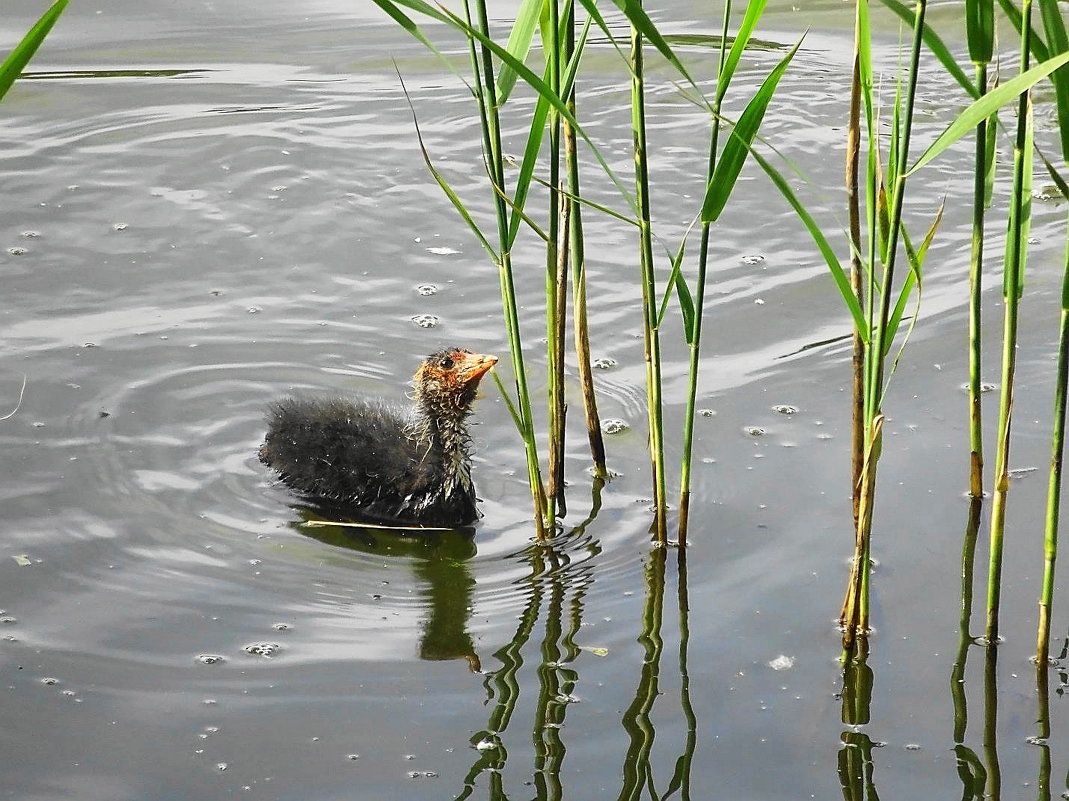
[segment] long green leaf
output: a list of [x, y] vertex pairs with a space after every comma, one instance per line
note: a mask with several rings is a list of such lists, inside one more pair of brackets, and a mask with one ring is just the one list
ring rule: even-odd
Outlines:
[[[541, 148], [549, 109], [549, 100], [539, 95], [533, 116], [518, 177], [516, 181], [514, 195], [514, 206], [520, 209], [524, 208]], [[571, 94], [580, 61], [588, 38], [591, 20], [588, 16], [562, 77], [560, 97], [567, 97]], [[520, 217], [514, 213], [509, 224], [508, 241], [510, 249], [514, 242], [519, 229]]]
[[[522, 63], [526, 61], [546, 0], [523, 0], [506, 43], [506, 50]], [[507, 63], [499, 73], [497, 88], [497, 100], [499, 107], [504, 105], [516, 83], [517, 74]], [[551, 3], [557, 0], [547, 0]]]
[[688, 72], [647, 14], [639, 0], [613, 0], [614, 4], [621, 10], [628, 20], [662, 55], [691, 85], [697, 87]]
[[415, 110], [412, 104], [403, 80], [398, 71], [398, 76], [413, 119], [419, 147], [426, 165], [429, 171], [463, 219], [475, 235], [478, 241], [496, 263], [500, 257], [481, 230], [459, 196], [444, 177], [435, 167], [425, 146]]
[[749, 0], [745, 14], [720, 73], [717, 78], [717, 89], [716, 94], [717, 106], [724, 97], [741, 57], [766, 6], [768, 0]]
[[35, 24], [0, 65], [0, 99], [2, 99], [40, 46], [68, 4], [69, 0], [57, 0]]
[[[1006, 16], [1014, 27], [1018, 35], [1021, 35], [1022, 19], [1021, 11], [1014, 5], [1013, 0], [998, 0], [999, 4]], [[1040, 37], [1036, 35], [1030, 35], [1029, 50], [1038, 62], [1044, 62], [1048, 60], [1050, 56], [1047, 47]]]
[[[1046, 38], [1046, 43], [1051, 53], [1056, 55], [1069, 51], [1069, 36], [1066, 31], [1065, 21], [1057, 0], [1039, 0]], [[1069, 163], [1069, 67], [1062, 67], [1050, 75], [1055, 89], [1057, 112], [1063, 158]]]
[[802, 204], [781, 173], [755, 150], [751, 149], [751, 154], [782, 194], [807, 229], [825, 260], [845, 304], [853, 317], [855, 328], [866, 342], [869, 338], [869, 327], [856, 295], [851, 286], [849, 278], [836, 256], [834, 250], [809, 212]]
[[804, 35], [767, 77], [742, 113], [716, 165], [714, 173], [708, 184], [700, 216], [701, 222], [713, 222], [720, 216], [733, 190], [752, 143], [759, 129], [768, 106], [775, 92], [778, 83], [804, 39]]
[[965, 12], [966, 30], [970, 59], [974, 64], [981, 65], [987, 64], [992, 60], [994, 39], [994, 17], [993, 0], [965, 0]]
[[974, 102], [961, 113], [922, 155], [905, 175], [911, 175], [929, 162], [940, 155], [962, 137], [974, 130], [978, 124], [1056, 70], [1069, 63], [1069, 51], [1050, 59], [1001, 85]]
[[[922, 37], [924, 42], [948, 72], [971, 97], [976, 98], [977, 90], [969, 78], [961, 68], [941, 38], [929, 24], [925, 23], [922, 30]], [[903, 20], [909, 27], [914, 24], [915, 12], [897, 0], [882, 0], [883, 4]], [[989, 6], [993, 0], [986, 0]]]

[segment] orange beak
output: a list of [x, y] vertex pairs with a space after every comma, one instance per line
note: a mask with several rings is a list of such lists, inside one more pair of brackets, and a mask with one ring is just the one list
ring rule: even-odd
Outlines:
[[466, 354], [466, 362], [462, 370], [463, 380], [468, 381], [477, 381], [486, 373], [496, 365], [499, 358], [493, 355]]

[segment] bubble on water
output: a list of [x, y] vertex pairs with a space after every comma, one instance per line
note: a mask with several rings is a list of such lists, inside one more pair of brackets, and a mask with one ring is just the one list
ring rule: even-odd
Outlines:
[[438, 287], [433, 284], [419, 284], [416, 288], [417, 293], [422, 296], [430, 296], [435, 295], [438, 291]]
[[41, 235], [40, 232], [32, 230], [21, 231], [20, 235], [24, 238], [40, 238]]
[[798, 413], [798, 407], [786, 404], [779, 404], [771, 406], [771, 409], [775, 412], [785, 415], [792, 415]]
[[286, 631], [291, 628], [290, 624], [282, 622], [272, 624], [272, 628], [277, 631]]
[[222, 762], [216, 764], [216, 769], [221, 772], [226, 771], [229, 767], [228, 763]]
[[263, 311], [262, 307], [253, 305], [246, 308], [246, 312], [249, 314], [257, 314]]
[[772, 669], [778, 671], [786, 670], [792, 668], [795, 663], [795, 657], [781, 654], [768, 662], [768, 666]]
[[914, 743], [908, 743], [903, 746], [904, 750], [911, 751], [919, 751], [923, 748], [920, 744]]
[[430, 314], [422, 314], [411, 317], [410, 320], [420, 327], [427, 329], [437, 327], [440, 321], [438, 317]]
[[474, 748], [479, 751], [483, 752], [497, 749], [500, 744], [489, 738], [484, 738], [475, 744]]
[[351, 753], [346, 755], [346, 759], [353, 761], [360, 759], [360, 754], [356, 753]]
[[767, 433], [765, 429], [761, 427], [757, 426], [748, 426], [743, 429], [745, 433], [751, 436], [755, 437], [759, 437], [764, 435]]
[[717, 412], [712, 409], [705, 408], [703, 409], [699, 409], [698, 412], [699, 415], [705, 417], [711, 417], [716, 416]]
[[439, 773], [432, 771], [408, 771], [408, 777], [413, 779], [422, 778], [437, 778]]
[[0, 624], [16, 624], [17, 620], [14, 616], [0, 616]]
[[620, 433], [627, 430], [630, 426], [624, 420], [610, 418], [602, 421], [602, 428], [603, 432], [610, 435]]
[[752, 255], [741, 256], [740, 262], [746, 265], [754, 265], [759, 264], [765, 261], [765, 257], [760, 254], [754, 254]]
[[29, 251], [23, 247], [11, 247], [7, 249], [8, 253], [13, 256], [20, 256], [24, 255]]
[[616, 360], [608, 357], [602, 357], [591, 360], [591, 365], [596, 369], [606, 370], [614, 367], [618, 364]]
[[43, 677], [41, 680], [42, 683], [49, 686], [54, 686], [60, 683], [59, 679], [54, 677]]
[[271, 657], [281, 649], [281, 644], [270, 642], [258, 642], [246, 645], [243, 649], [247, 654], [265, 657]]
[[112, 229], [116, 231], [124, 231], [128, 228], [128, 224], [123, 222], [113, 224]]
[[427, 252], [436, 255], [456, 255], [461, 253], [461, 251], [448, 247], [430, 247], [426, 248]]
[[203, 664], [211, 665], [220, 664], [225, 662], [225, 658], [221, 655], [209, 654], [200, 654], [195, 657], [195, 660]]

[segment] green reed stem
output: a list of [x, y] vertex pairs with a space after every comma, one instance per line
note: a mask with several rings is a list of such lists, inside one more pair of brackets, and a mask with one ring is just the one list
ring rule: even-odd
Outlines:
[[1069, 235], [1068, 237], [1063, 276], [1058, 355], [1053, 423], [1051, 465], [1048, 486], [1048, 498], [1044, 534], [1044, 575], [1040, 600], [1036, 658], [1038, 667], [1045, 671], [1049, 661], [1050, 618], [1053, 600], [1055, 572], [1057, 553], [1061, 486], [1067, 399], [1067, 390], [1069, 386]]
[[[864, 273], [861, 256], [862, 249], [859, 177], [861, 132], [860, 125], [862, 90], [860, 39], [861, 18], [855, 13], [855, 41], [847, 138], [847, 153], [845, 177], [849, 223], [849, 232], [851, 249], [850, 286], [860, 305], [864, 305]], [[858, 530], [861, 479], [864, 456], [864, 385], [865, 341], [861, 331], [855, 325], [852, 337], [852, 384], [851, 491], [855, 534]]]
[[[988, 156], [987, 140], [989, 124], [986, 119], [977, 126], [975, 151], [972, 244], [969, 275], [970, 291], [969, 316], [969, 420], [970, 442], [970, 495], [975, 498], [983, 497], [983, 465], [981, 391], [981, 303], [985, 213], [987, 192]], [[988, 87], [987, 63], [977, 63], [975, 67], [975, 84], [979, 96], [986, 94]]]
[[[547, 511], [547, 501], [542, 483], [523, 353], [517, 300], [509, 246], [508, 207], [500, 194], [495, 192], [494, 202], [499, 238], [498, 264], [504, 317], [515, 379], [524, 442], [538, 538], [543, 539], [546, 535], [547, 524], [553, 525]], [[485, 44], [478, 46], [473, 38], [469, 38], [469, 53], [473, 75], [476, 79], [478, 102], [488, 170], [494, 183], [503, 190], [505, 186], [505, 174], [492, 54]], [[476, 28], [485, 36], [490, 36], [485, 0], [474, 0], [478, 22], [473, 26], [469, 1], [465, 0], [464, 7], [468, 25]]]
[[654, 536], [659, 543], [667, 541], [666, 513], [667, 509], [663, 435], [661, 368], [656, 285], [654, 273], [645, 116], [643, 64], [643, 38], [637, 27], [631, 25], [632, 106], [632, 127], [634, 147], [636, 190], [640, 236], [640, 267], [644, 313], [643, 322], [644, 355], [646, 367], [649, 446], [651, 455], [654, 510]]
[[[882, 446], [882, 407], [886, 358], [889, 347], [889, 320], [899, 240], [901, 233], [910, 141], [919, 73], [919, 61], [927, 2], [923, 0], [916, 1], [910, 53], [909, 78], [904, 106], [899, 122], [896, 115], [896, 140], [892, 149], [893, 181], [888, 224], [879, 294], [878, 316], [872, 321], [872, 343], [868, 352], [867, 379], [865, 395], [866, 448], [859, 504], [859, 515], [853, 571], [840, 620], [844, 627], [843, 639], [844, 651], [853, 651], [859, 639], [866, 638], [870, 627], [869, 578], [870, 570], [872, 517], [875, 498], [876, 472]], [[879, 217], [874, 208], [870, 218], [870, 240], [879, 240]], [[868, 297], [871, 304], [872, 290]]]
[[[992, 506], [988, 584], [986, 637], [992, 646], [997, 642], [998, 634], [1006, 507], [1009, 484], [1009, 455], [1019, 307], [1025, 259], [1026, 235], [1030, 214], [1030, 196], [1032, 148], [1032, 118], [1031, 91], [1027, 90], [1020, 95], [1018, 106], [1018, 120], [1013, 159], [1014, 167], [1004, 274], [1004, 315], [1001, 387], [996, 448], [995, 480]], [[1021, 50], [1020, 72], [1028, 70], [1031, 29], [1032, 0], [1024, 0], [1022, 9]]]
[[[693, 448], [693, 435], [698, 381], [704, 300], [706, 289], [711, 221], [702, 221], [697, 280], [694, 295], [694, 312], [691, 332], [687, 338], [690, 343], [687, 398], [683, 432], [678, 529], [678, 542], [685, 547], [689, 525], [690, 492]], [[716, 165], [721, 121], [721, 110], [724, 93], [719, 85], [715, 96], [707, 167], [706, 186], [712, 181]], [[732, 1], [727, 0], [724, 9], [717, 70], [718, 84], [726, 80], [724, 69], [727, 56], [727, 43]]]
[[[549, 203], [548, 222], [549, 242], [546, 265], [546, 317], [548, 368], [549, 463], [547, 481], [548, 513], [551, 518], [555, 516], [556, 507], [564, 505], [564, 458], [565, 436], [564, 379], [564, 329], [566, 314], [567, 225], [561, 226], [561, 199], [560, 182], [561, 150], [561, 119], [556, 110], [551, 110], [549, 120]], [[545, 45], [546, 70], [551, 91], [559, 97], [561, 86], [561, 50], [559, 38], [559, 8], [557, 0], [551, 0], [548, 4], [550, 15], [549, 33], [550, 39]]]

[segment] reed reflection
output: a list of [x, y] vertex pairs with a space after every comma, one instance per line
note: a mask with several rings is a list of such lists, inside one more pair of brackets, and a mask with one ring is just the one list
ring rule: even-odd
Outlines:
[[973, 799], [977, 801], [983, 798], [987, 782], [987, 771], [982, 761], [973, 749], [966, 744], [968, 724], [968, 710], [966, 688], [966, 671], [969, 651], [977, 642], [971, 631], [971, 615], [973, 602], [975, 554], [983, 504], [983, 497], [975, 497], [970, 500], [968, 519], [963, 539], [961, 563], [961, 599], [959, 619], [959, 636], [957, 653], [950, 677], [950, 688], [954, 711], [954, 749], [958, 774], [963, 786], [962, 800]]
[[677, 756], [666, 788], [662, 791], [656, 787], [656, 769], [652, 758], [656, 733], [650, 715], [660, 695], [660, 670], [664, 644], [662, 632], [666, 571], [669, 548], [656, 546], [649, 552], [645, 573], [646, 594], [639, 640], [644, 650], [644, 658], [634, 699], [622, 717], [622, 724], [630, 739], [622, 768], [624, 780], [618, 798], [632, 800], [646, 794], [652, 799], [666, 799], [678, 793], [686, 801], [690, 799], [691, 773], [697, 741], [697, 719], [690, 699], [688, 661], [689, 639], [689, 604], [687, 586], [686, 547], [673, 549], [677, 559], [679, 634], [678, 667], [680, 683], [679, 703], [687, 726], [682, 753]]
[[524, 582], [527, 598], [514, 636], [494, 654], [501, 667], [487, 674], [484, 684], [491, 709], [486, 728], [475, 733], [470, 740], [478, 756], [468, 772], [457, 801], [473, 797], [481, 776], [486, 778], [486, 798], [496, 801], [509, 798], [503, 786], [509, 755], [506, 736], [521, 696], [520, 672], [524, 666], [524, 651], [534, 635], [544, 608], [545, 612], [538, 664], [534, 670], [538, 688], [530, 730], [535, 755], [531, 780], [538, 800], [557, 801], [566, 797], [561, 775], [567, 748], [562, 733], [567, 713], [575, 701], [574, 689], [580, 675], [574, 664], [581, 651], [575, 640], [582, 623], [585, 595], [594, 578], [595, 560], [602, 547], [585, 532], [600, 510], [603, 481], [595, 480], [592, 490], [591, 511], [585, 520], [565, 535], [536, 542], [514, 556], [529, 566]]
[[870, 722], [870, 710], [874, 678], [872, 668], [863, 660], [851, 661], [845, 665], [843, 676], [842, 705], [842, 723], [852, 728], [841, 734], [841, 745], [838, 756], [838, 772], [844, 799], [848, 801], [878, 801], [879, 797], [875, 783], [875, 763], [873, 759], [873, 750], [882, 744], [873, 741], [868, 734], [860, 730]]

